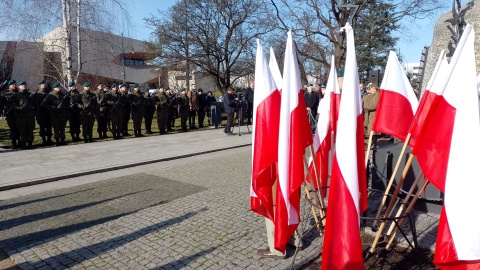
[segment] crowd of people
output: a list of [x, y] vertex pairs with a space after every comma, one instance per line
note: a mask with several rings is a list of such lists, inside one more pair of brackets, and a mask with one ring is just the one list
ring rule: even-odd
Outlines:
[[[120, 139], [126, 136], [131, 136], [128, 131], [129, 120], [133, 121], [134, 137], [143, 137], [142, 126], [144, 121], [145, 133], [152, 134], [152, 123], [156, 111], [156, 117], [159, 134], [165, 134], [171, 132], [175, 126], [175, 119], [180, 117], [180, 129], [184, 132], [203, 127], [206, 115], [209, 125], [211, 124], [210, 105], [217, 101], [210, 90], [206, 94], [193, 83], [189, 89], [183, 88], [178, 91], [160, 85], [159, 90], [151, 91], [147, 88], [141, 91], [139, 85], [135, 83], [130, 85], [113, 83], [110, 88], [99, 82], [93, 90], [90, 82], [83, 82], [81, 92], [73, 81], [68, 83], [68, 89], [63, 90], [59, 82], [54, 82], [49, 92], [45, 80], [39, 81], [36, 91], [30, 91], [25, 81], [18, 83], [14, 80], [6, 82], [6, 89], [0, 94], [0, 109], [6, 118], [13, 149], [29, 149], [33, 147], [34, 133], [37, 122], [39, 129], [39, 135], [44, 145], [64, 145], [66, 129], [68, 124], [72, 141], [77, 142], [82, 140], [86, 143], [93, 142], [93, 129], [96, 121], [97, 127], [98, 139], [102, 140], [110, 137], [108, 131], [114, 139]], [[198, 126], [194, 123], [198, 120]]]

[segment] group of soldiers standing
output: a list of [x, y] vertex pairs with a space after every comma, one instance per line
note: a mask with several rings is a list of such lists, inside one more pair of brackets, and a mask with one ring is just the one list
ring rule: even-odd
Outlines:
[[37, 90], [31, 94], [25, 81], [18, 83], [14, 80], [9, 80], [7, 91], [3, 91], [0, 97], [0, 108], [4, 109], [5, 115], [10, 131], [10, 136], [12, 143], [12, 148], [32, 149], [34, 139], [35, 119], [39, 127], [39, 133], [44, 145], [53, 145], [52, 136], [57, 146], [65, 144], [65, 130], [68, 121], [70, 134], [74, 142], [80, 141], [80, 132], [85, 143], [93, 142], [93, 128], [96, 120], [99, 139], [109, 138], [107, 133], [110, 129], [113, 139], [120, 139], [124, 136], [131, 136], [128, 132], [128, 124], [131, 117], [135, 137], [145, 137], [142, 133], [142, 123], [144, 118], [146, 133], [153, 134], [152, 129], [153, 118], [156, 112], [158, 128], [161, 135], [172, 131], [177, 115], [181, 118], [181, 131], [187, 131], [187, 118], [191, 129], [195, 129], [195, 116], [198, 112], [199, 128], [203, 127], [204, 118], [210, 103], [216, 101], [211, 92], [204, 95], [202, 89], [196, 89], [194, 84], [189, 91], [183, 87], [178, 94], [168, 87], [161, 87], [152, 95], [147, 87], [142, 93], [138, 84], [132, 84], [129, 91], [127, 85], [113, 83], [109, 89], [101, 83], [98, 84], [96, 90], [92, 90], [90, 81], [82, 84], [84, 90], [80, 93], [75, 82], [69, 82], [67, 93], [62, 92], [60, 83], [55, 81], [52, 85], [52, 92], [47, 90], [45, 80], [40, 81]]

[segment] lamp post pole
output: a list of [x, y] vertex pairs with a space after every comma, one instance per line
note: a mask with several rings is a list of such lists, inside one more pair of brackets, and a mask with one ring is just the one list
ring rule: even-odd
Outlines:
[[124, 44], [123, 33], [121, 34], [122, 38], [122, 59], [121, 57], [123, 72], [123, 84], [125, 84], [125, 80], [126, 76], [125, 71], [125, 60], [124, 53], [125, 55], [124, 48]]

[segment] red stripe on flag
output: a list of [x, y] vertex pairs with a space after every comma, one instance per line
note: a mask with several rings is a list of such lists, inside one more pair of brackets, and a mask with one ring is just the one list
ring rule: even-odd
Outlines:
[[416, 113], [412, 121], [411, 125], [408, 132], [412, 135], [409, 141], [409, 146], [413, 148], [415, 144], [416, 140], [425, 121], [425, 119], [437, 94], [428, 90], [426, 90], [423, 95], [421, 99]]
[[[440, 191], [445, 192], [445, 183], [448, 166], [448, 158], [450, 154], [450, 150], [453, 128], [455, 120], [456, 109], [447, 102], [443, 96], [436, 96], [433, 101], [429, 112], [425, 118], [423, 126], [420, 132], [412, 152], [417, 158], [418, 162], [424, 173], [426, 179], [429, 179]], [[442, 157], [440, 158], [432, 158], [434, 157]]]
[[387, 90], [381, 90], [374, 121], [372, 126], [372, 130], [394, 136], [405, 142], [405, 140], [414, 115], [409, 100], [404, 96], [398, 92]]
[[[360, 214], [367, 210], [368, 204], [368, 197], [366, 173], [364, 160], [365, 160], [364, 132], [363, 127], [363, 116], [361, 113], [357, 118], [356, 143], [357, 164], [358, 178], [358, 185], [360, 195], [359, 198], [359, 206]], [[357, 192], [356, 190], [351, 192]]]
[[339, 165], [335, 154], [333, 163], [332, 174], [332, 180], [330, 186], [327, 212], [327, 216], [324, 239], [322, 258], [322, 269], [363, 269], [362, 246], [359, 231], [359, 216], [354, 202], [348, 187], [339, 168]]

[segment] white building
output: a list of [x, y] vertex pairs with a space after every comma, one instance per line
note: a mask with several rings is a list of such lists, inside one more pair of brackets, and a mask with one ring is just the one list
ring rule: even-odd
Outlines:
[[406, 63], [405, 66], [405, 71], [407, 75], [409, 74], [412, 76], [411, 79], [415, 79], [419, 77], [418, 76], [420, 72], [420, 62], [412, 62], [410, 63]]

